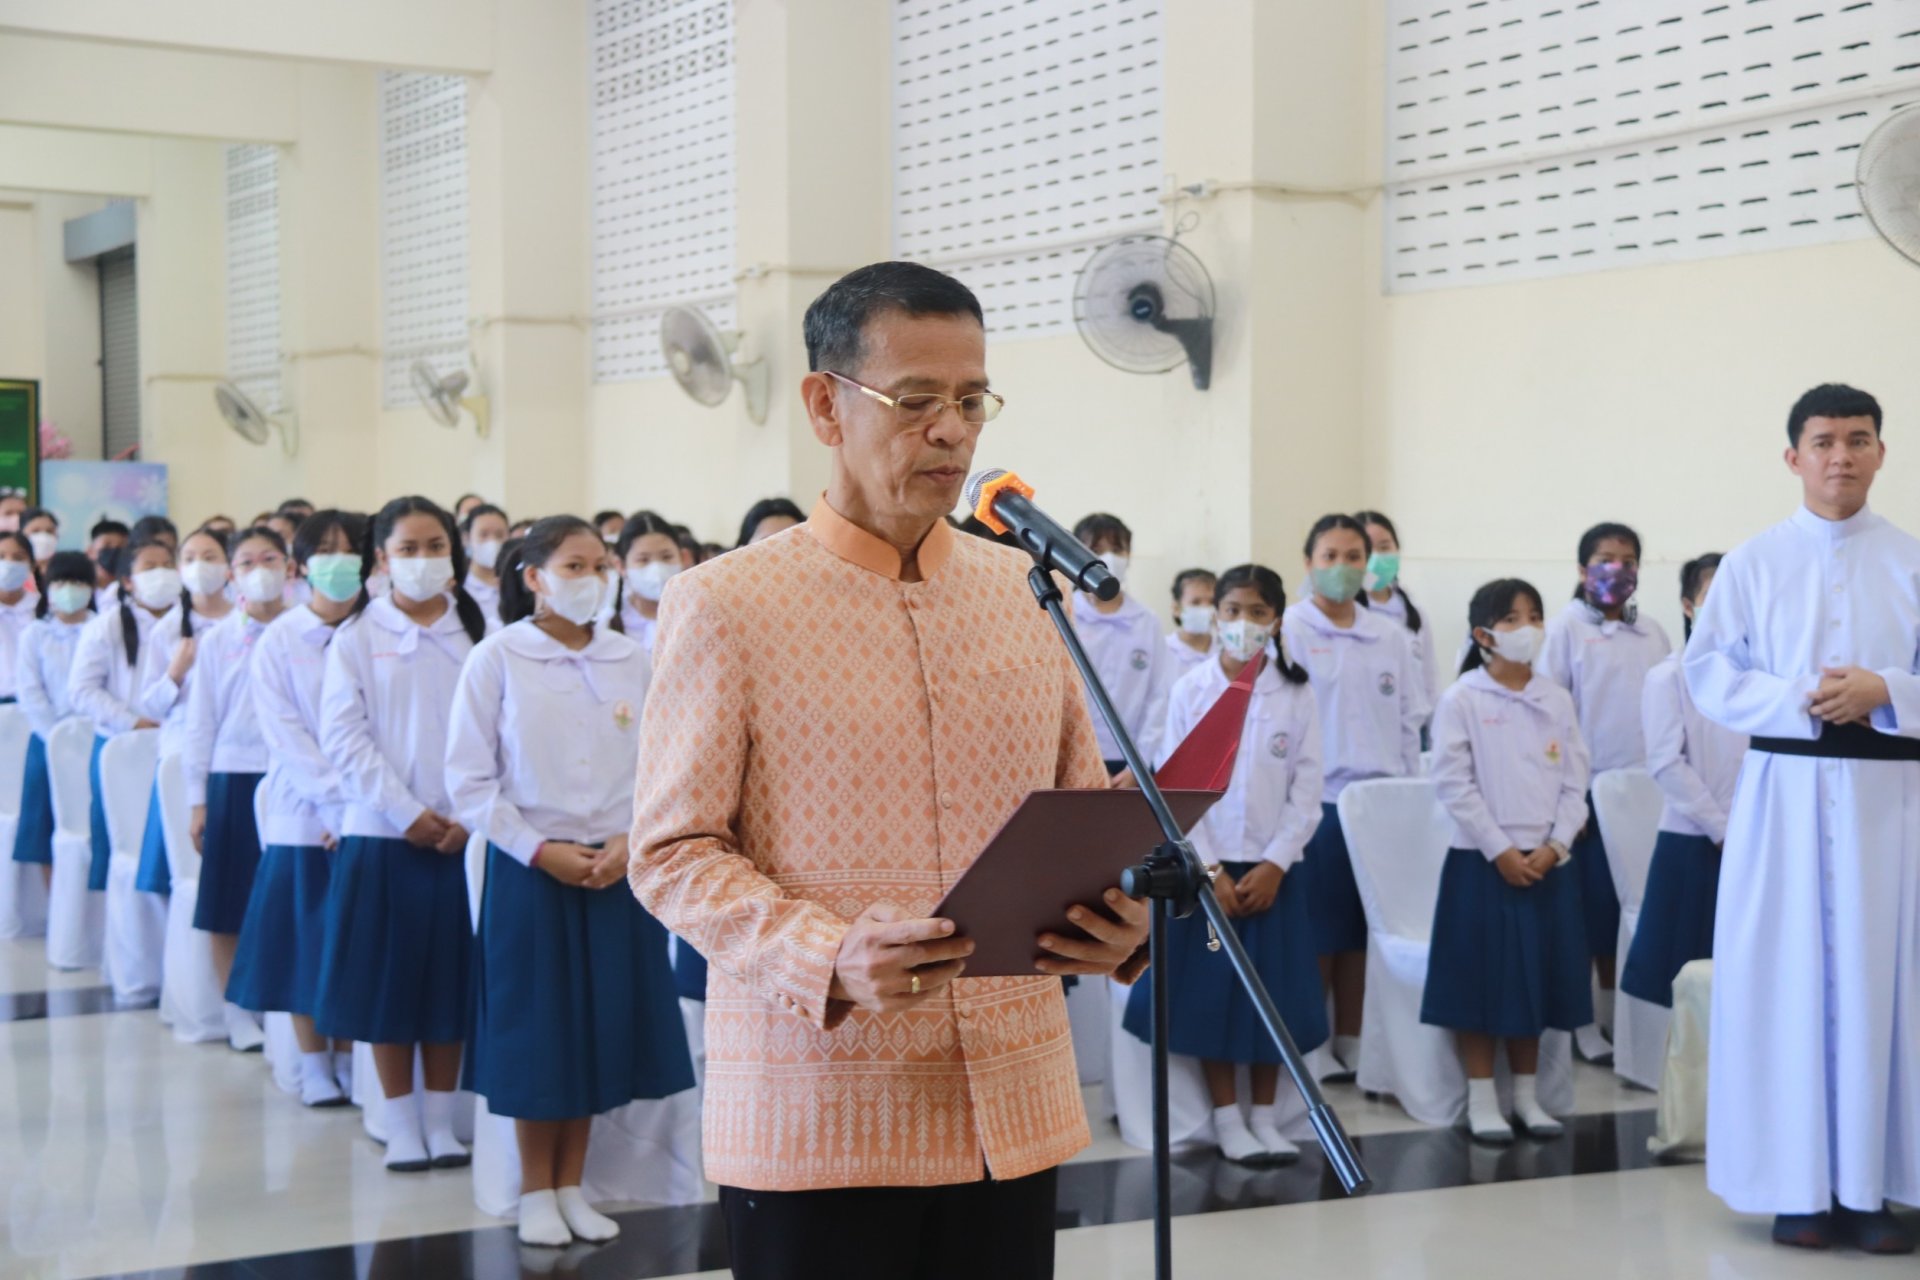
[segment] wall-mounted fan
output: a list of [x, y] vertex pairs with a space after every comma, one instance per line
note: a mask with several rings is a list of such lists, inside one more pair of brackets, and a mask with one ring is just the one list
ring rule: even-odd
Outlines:
[[423, 358], [414, 360], [410, 367], [410, 379], [413, 390], [430, 416], [441, 425], [451, 428], [457, 426], [463, 410], [473, 417], [478, 436], [484, 438], [489, 434], [490, 414], [487, 398], [483, 395], [467, 395], [472, 380], [465, 370], [456, 370], [444, 376], [439, 375], [430, 361]]
[[1881, 238], [1910, 261], [1920, 266], [1920, 105], [1911, 105], [1895, 112], [1874, 129], [1862, 147], [1857, 161], [1856, 184], [1864, 209]]
[[723, 334], [701, 311], [690, 307], [673, 307], [662, 316], [660, 336], [664, 359], [680, 387], [698, 403], [714, 408], [725, 401], [735, 380], [743, 386], [749, 418], [757, 424], [765, 423], [768, 407], [769, 372], [765, 358], [736, 359], [740, 334]]
[[1120, 238], [1101, 247], [1083, 266], [1076, 281], [1073, 302], [1075, 323], [1093, 353], [1117, 368], [1134, 373], [1160, 373], [1188, 363], [1195, 388], [1205, 391], [1210, 383], [1215, 297], [1210, 275], [1195, 254], [1174, 240], [1153, 234]]
[[245, 391], [232, 382], [222, 381], [214, 386], [214, 399], [221, 416], [234, 431], [252, 444], [265, 445], [275, 430], [279, 431], [285, 453], [292, 457], [297, 451], [297, 424], [290, 413], [277, 416], [267, 414]]

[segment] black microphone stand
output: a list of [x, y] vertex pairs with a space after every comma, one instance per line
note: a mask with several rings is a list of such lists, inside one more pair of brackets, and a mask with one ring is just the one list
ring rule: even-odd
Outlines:
[[1149, 971], [1153, 1024], [1152, 1052], [1155, 1273], [1158, 1280], [1172, 1280], [1171, 1147], [1169, 1109], [1168, 988], [1165, 966], [1167, 921], [1201, 908], [1236, 974], [1280, 1052], [1284, 1068], [1307, 1105], [1308, 1116], [1334, 1174], [1348, 1195], [1364, 1193], [1372, 1185], [1348, 1136], [1306, 1067], [1299, 1050], [1213, 891], [1211, 880], [1157, 785], [1152, 772], [1130, 736], [1063, 609], [1063, 594], [1043, 558], [1029, 573], [1029, 587], [1054, 624], [1166, 838], [1143, 862], [1123, 873], [1121, 887], [1131, 898], [1152, 900]]

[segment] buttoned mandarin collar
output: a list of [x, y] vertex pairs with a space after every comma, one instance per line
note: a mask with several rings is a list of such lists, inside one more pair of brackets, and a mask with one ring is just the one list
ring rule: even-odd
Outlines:
[[1852, 516], [1842, 521], [1832, 521], [1818, 515], [1805, 506], [1796, 511], [1791, 519], [1796, 526], [1818, 538], [1834, 541], [1843, 541], [1865, 531], [1875, 523], [1875, 518], [1869, 507], [1864, 505]]
[[[815, 505], [805, 527], [808, 535], [837, 558], [892, 581], [901, 582], [901, 555], [896, 547], [841, 516], [822, 495]], [[944, 519], [936, 521], [918, 548], [916, 558], [922, 582], [931, 581], [950, 558], [954, 545], [955, 533]]]

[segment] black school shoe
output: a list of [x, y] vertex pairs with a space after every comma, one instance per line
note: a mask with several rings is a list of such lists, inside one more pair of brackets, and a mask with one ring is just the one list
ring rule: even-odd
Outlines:
[[1833, 1214], [1826, 1212], [1812, 1214], [1796, 1215], [1781, 1214], [1776, 1216], [1772, 1230], [1772, 1240], [1779, 1245], [1810, 1250], [1828, 1250], [1833, 1244]]
[[1885, 1207], [1873, 1212], [1858, 1211], [1837, 1205], [1832, 1215], [1837, 1234], [1841, 1240], [1865, 1253], [1886, 1256], [1908, 1255], [1915, 1251], [1915, 1238]]

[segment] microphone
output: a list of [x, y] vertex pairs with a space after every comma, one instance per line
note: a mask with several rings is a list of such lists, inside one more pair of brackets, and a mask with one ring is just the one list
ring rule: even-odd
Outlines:
[[1106, 602], [1120, 594], [1121, 585], [1102, 560], [1032, 502], [1033, 488], [1005, 469], [989, 469], [974, 474], [964, 489], [965, 500], [975, 517], [998, 535], [1011, 534], [1042, 568], [1065, 575], [1075, 588]]

